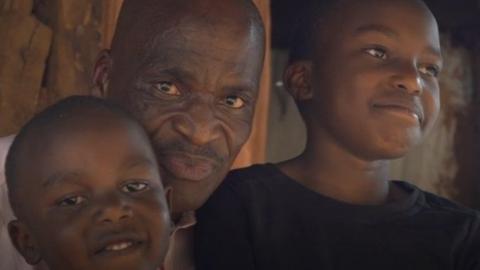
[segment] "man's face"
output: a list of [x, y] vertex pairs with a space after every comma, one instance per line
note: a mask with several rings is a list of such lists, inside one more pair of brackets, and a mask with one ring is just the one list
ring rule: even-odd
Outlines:
[[152, 139], [161, 170], [164, 182], [173, 187], [173, 213], [180, 213], [199, 208], [225, 176], [237, 154], [249, 135], [256, 101], [263, 54], [259, 45], [258, 37], [244, 26], [232, 27], [180, 19], [165, 29], [159, 30], [151, 43], [140, 53], [126, 52], [120, 57], [113, 55], [113, 67], [110, 76], [108, 98], [114, 99], [126, 107], [142, 121]]
[[401, 157], [414, 145], [418, 143], [426, 131], [430, 129], [439, 111], [439, 95], [438, 76], [442, 63], [437, 27], [434, 19], [424, 8], [414, 1], [345, 1], [341, 13], [327, 19], [323, 35], [318, 37], [312, 69], [313, 104], [310, 117], [314, 129], [334, 140], [343, 148], [364, 160], [375, 160]]
[[170, 219], [154, 154], [145, 136], [139, 132], [139, 127], [125, 121], [121, 123], [111, 119], [95, 125], [83, 126], [83, 130], [54, 135], [48, 144], [37, 149], [33, 154], [41, 156], [35, 163], [29, 164], [29, 170], [21, 172], [19, 176], [25, 179], [34, 179], [24, 187], [25, 195], [22, 199], [30, 230], [41, 257], [52, 270], [59, 269], [99, 270], [112, 269], [156, 269], [162, 262], [167, 250], [170, 233]]

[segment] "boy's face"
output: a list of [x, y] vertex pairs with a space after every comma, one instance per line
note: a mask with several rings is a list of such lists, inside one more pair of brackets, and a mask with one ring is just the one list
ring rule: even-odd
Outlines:
[[438, 76], [442, 63], [437, 26], [433, 17], [425, 7], [416, 1], [392, 1], [369, 0], [365, 1], [343, 1], [338, 12], [327, 18], [322, 33], [317, 39], [312, 68], [313, 105], [310, 110], [311, 128], [337, 141], [340, 145], [361, 159], [372, 160], [395, 158], [402, 156], [423, 137], [425, 132], [430, 129], [439, 111], [439, 93]]
[[44, 146], [29, 148], [36, 157], [28, 169], [20, 172], [19, 176], [26, 185], [22, 186], [24, 193], [22, 210], [27, 219], [25, 223], [28, 230], [29, 242], [22, 244], [33, 248], [27, 248], [21, 253], [31, 262], [38, 256], [45, 260], [51, 269], [81, 269], [86, 270], [103, 269], [155, 269], [161, 264], [168, 248], [168, 240], [170, 233], [170, 219], [162, 185], [154, 155], [146, 138], [133, 123], [112, 118], [92, 124], [81, 124], [72, 131], [67, 128], [56, 134]]

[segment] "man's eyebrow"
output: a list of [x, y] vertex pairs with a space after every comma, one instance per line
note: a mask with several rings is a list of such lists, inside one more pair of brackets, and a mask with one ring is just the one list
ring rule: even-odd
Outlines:
[[378, 24], [366, 24], [368, 25], [363, 25], [355, 29], [354, 34], [355, 36], [371, 32], [376, 32], [387, 36], [393, 38], [398, 38], [398, 33], [394, 31], [394, 30], [386, 26]]
[[42, 188], [46, 188], [57, 185], [64, 182], [76, 184], [78, 181], [83, 175], [83, 173], [79, 171], [70, 171], [68, 172], [60, 171], [50, 175], [42, 184]]
[[150, 66], [146, 69], [152, 71], [147, 73], [153, 75], [155, 75], [160, 73], [162, 74], [166, 74], [172, 77], [182, 79], [186, 81], [194, 81], [195, 79], [195, 73], [184, 69], [179, 67], [164, 67], [165, 63], [166, 62], [159, 62], [153, 61], [147, 66]]

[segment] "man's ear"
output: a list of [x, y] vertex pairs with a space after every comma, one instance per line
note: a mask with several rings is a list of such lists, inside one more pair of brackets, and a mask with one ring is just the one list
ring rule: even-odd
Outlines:
[[37, 246], [29, 230], [25, 224], [17, 220], [13, 220], [8, 225], [8, 231], [12, 242], [15, 247], [19, 253], [23, 256], [27, 263], [31, 265], [35, 265], [39, 263], [42, 259]]
[[283, 76], [284, 84], [287, 90], [296, 101], [301, 101], [310, 99], [313, 97], [313, 93], [311, 85], [311, 61], [304, 60], [294, 62], [288, 65], [284, 72]]
[[108, 93], [108, 88], [109, 78], [113, 63], [109, 50], [105, 49], [99, 53], [96, 62], [94, 66], [93, 77], [93, 83], [94, 87], [92, 91], [92, 95], [98, 97], [105, 98]]

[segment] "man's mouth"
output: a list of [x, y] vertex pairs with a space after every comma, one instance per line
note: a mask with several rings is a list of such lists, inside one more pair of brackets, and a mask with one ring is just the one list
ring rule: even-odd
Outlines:
[[177, 152], [172, 152], [168, 153], [162, 153], [160, 160], [161, 165], [170, 173], [177, 178], [186, 180], [195, 181], [200, 181], [206, 178], [212, 174], [216, 167], [216, 163], [209, 159], [203, 157]]

